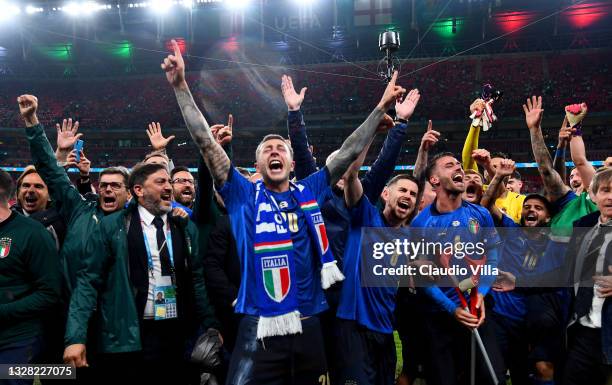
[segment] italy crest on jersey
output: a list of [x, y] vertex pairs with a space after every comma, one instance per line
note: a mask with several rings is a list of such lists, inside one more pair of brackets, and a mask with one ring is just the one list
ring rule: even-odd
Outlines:
[[11, 238], [5, 237], [1, 238], [0, 239], [0, 258], [4, 258], [8, 256], [10, 251], [11, 243], [12, 242]]
[[281, 303], [285, 298], [290, 290], [291, 281], [288, 256], [286, 255], [264, 257], [261, 259], [262, 267], [262, 271], [265, 290], [269, 297], [276, 302]]
[[470, 218], [468, 223], [468, 227], [469, 231], [473, 234], [477, 234], [479, 231], [480, 227], [479, 223], [476, 219], [472, 218]]

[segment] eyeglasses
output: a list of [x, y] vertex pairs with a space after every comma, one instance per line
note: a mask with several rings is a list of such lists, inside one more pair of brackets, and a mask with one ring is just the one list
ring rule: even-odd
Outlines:
[[108, 187], [110, 186], [112, 190], [117, 191], [121, 189], [124, 185], [123, 183], [117, 182], [109, 182], [111, 183], [105, 182], [100, 182], [99, 184], [99, 188], [100, 190], [104, 190]]
[[185, 184], [194, 185], [194, 180], [185, 178], [177, 178], [171, 181], [174, 184]]

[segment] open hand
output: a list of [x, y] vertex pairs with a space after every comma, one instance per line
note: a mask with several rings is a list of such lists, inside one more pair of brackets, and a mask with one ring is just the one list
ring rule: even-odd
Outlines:
[[291, 76], [286, 75], [282, 75], [281, 88], [284, 99], [289, 111], [295, 111], [299, 110], [304, 99], [307, 89], [306, 87], [302, 88], [299, 94], [295, 91]]
[[163, 136], [160, 123], [153, 122], [148, 125], [147, 132], [150, 142], [154, 150], [161, 150], [167, 147], [170, 141], [175, 138], [174, 134], [166, 138]]
[[73, 122], [71, 118], [67, 119], [63, 119], [62, 124], [56, 123], [57, 135], [57, 151], [67, 152], [71, 151], [77, 141], [84, 134], [80, 133], [77, 133], [79, 126], [79, 122], [77, 121]]
[[532, 96], [531, 99], [529, 97], [526, 101], [526, 104], [523, 104], [523, 109], [525, 114], [526, 124], [529, 129], [533, 129], [540, 128], [544, 110], [542, 108], [542, 96]]

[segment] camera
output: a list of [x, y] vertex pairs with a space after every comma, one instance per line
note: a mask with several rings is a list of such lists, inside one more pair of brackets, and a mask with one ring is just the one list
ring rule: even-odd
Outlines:
[[391, 79], [394, 71], [399, 71], [401, 63], [397, 57], [392, 54], [400, 49], [400, 39], [399, 32], [395, 31], [385, 31], [379, 34], [379, 50], [384, 53], [384, 58], [379, 62], [378, 71], [377, 71], [387, 84]]
[[400, 39], [399, 32], [393, 31], [386, 31], [379, 34], [379, 50], [384, 51], [388, 50], [391, 52], [397, 51], [400, 47]]

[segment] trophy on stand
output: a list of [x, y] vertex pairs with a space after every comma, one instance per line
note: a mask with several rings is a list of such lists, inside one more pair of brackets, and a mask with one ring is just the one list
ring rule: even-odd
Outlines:
[[482, 127], [483, 131], [488, 131], [497, 120], [497, 116], [493, 113], [493, 103], [501, 98], [503, 92], [498, 89], [496, 89], [490, 84], [488, 83], [482, 86], [481, 99], [479, 99], [472, 105], [481, 106], [481, 107], [471, 108], [472, 112], [470, 116], [472, 120], [472, 126], [477, 127]]

